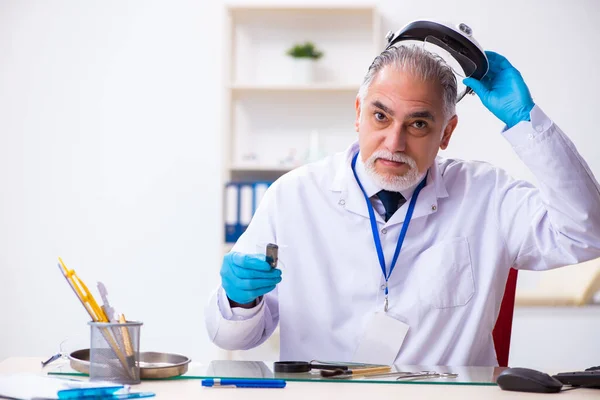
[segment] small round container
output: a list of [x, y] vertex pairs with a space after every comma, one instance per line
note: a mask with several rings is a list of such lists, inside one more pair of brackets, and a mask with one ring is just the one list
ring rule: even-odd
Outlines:
[[[140, 377], [142, 380], [147, 379], [163, 379], [170, 378], [182, 375], [186, 373], [191, 359], [182, 355], [176, 354], [156, 352], [139, 352]], [[83, 374], [89, 374], [90, 358], [90, 349], [82, 349], [71, 352], [68, 356], [71, 368]]]

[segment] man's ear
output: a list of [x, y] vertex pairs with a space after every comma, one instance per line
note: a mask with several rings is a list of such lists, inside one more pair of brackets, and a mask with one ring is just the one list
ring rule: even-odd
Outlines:
[[358, 132], [359, 130], [360, 121], [361, 111], [361, 104], [359, 96], [357, 95], [355, 103], [356, 116], [355, 123], [355, 131]]
[[445, 150], [448, 146], [452, 134], [456, 127], [458, 122], [458, 118], [455, 114], [448, 122], [445, 129], [444, 130], [442, 138], [440, 144], [440, 149]]

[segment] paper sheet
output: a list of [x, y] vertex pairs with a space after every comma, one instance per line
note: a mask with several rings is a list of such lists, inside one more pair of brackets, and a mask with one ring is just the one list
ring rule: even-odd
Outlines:
[[61, 390], [70, 389], [95, 387], [114, 386], [114, 384], [96, 382], [80, 381], [69, 379], [51, 378], [51, 377], [28, 374], [14, 374], [10, 375], [0, 375], [0, 397], [7, 397], [15, 399], [24, 400], [36, 399], [37, 400], [51, 400], [58, 399], [57, 392]]

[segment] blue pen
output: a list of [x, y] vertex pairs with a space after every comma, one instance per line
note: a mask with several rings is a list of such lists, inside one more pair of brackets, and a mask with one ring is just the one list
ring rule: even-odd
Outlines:
[[247, 388], [284, 388], [286, 385], [286, 381], [277, 379], [220, 379], [217, 378], [213, 379], [206, 379], [202, 380], [202, 386], [207, 387], [224, 387]]

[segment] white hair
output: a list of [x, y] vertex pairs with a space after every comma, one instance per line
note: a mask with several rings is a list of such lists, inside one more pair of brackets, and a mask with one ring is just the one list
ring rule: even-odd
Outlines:
[[380, 71], [386, 66], [391, 65], [398, 70], [407, 72], [424, 81], [428, 81], [433, 80], [439, 82], [443, 90], [443, 104], [445, 117], [448, 119], [454, 115], [457, 97], [457, 81], [453, 71], [441, 57], [430, 52], [419, 46], [413, 45], [408, 46], [401, 45], [396, 47], [392, 47], [386, 50], [376, 57], [369, 68], [359, 89], [358, 95], [362, 108], [370, 86]]

